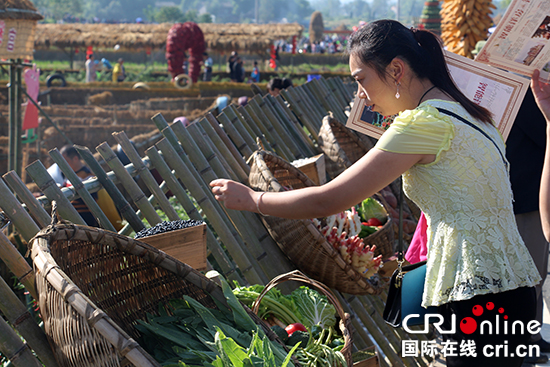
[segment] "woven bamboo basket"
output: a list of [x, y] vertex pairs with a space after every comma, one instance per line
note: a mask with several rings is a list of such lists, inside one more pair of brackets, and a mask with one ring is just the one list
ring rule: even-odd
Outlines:
[[[214, 299], [223, 305], [227, 305], [221, 287], [192, 268], [161, 251], [140, 241], [105, 230], [63, 222], [48, 227], [37, 234], [32, 243], [32, 255], [36, 275], [40, 309], [46, 332], [60, 366], [89, 367], [133, 365], [138, 367], [161, 366], [134, 341], [141, 335], [134, 326], [138, 320], [147, 321], [146, 314], [158, 314], [158, 304], [187, 295], [209, 308], [217, 309]], [[245, 306], [250, 315], [270, 339], [283, 344], [262, 320]]]
[[[354, 131], [348, 128], [330, 115], [326, 115], [323, 119], [322, 125], [319, 132], [318, 142], [319, 146], [325, 155], [325, 166], [326, 172], [331, 179], [336, 177], [352, 165], [368, 152], [375, 144], [370, 137]], [[405, 209], [411, 213], [415, 220], [420, 219], [420, 208], [405, 195]], [[398, 198], [399, 192], [398, 184], [396, 180], [389, 185], [394, 195]]]
[[368, 136], [355, 133], [330, 115], [326, 115], [323, 119], [318, 138], [318, 144], [325, 155], [325, 165], [326, 171], [331, 179], [337, 176], [367, 153], [374, 145]]
[[325, 285], [306, 276], [298, 270], [296, 270], [291, 272], [277, 276], [271, 280], [257, 298], [252, 307], [252, 311], [257, 314], [262, 300], [269, 290], [286, 281], [296, 281], [304, 283], [308, 286], [317, 290], [327, 297], [329, 301], [336, 309], [339, 319], [339, 327], [345, 342], [343, 349], [341, 351], [345, 358], [348, 366], [352, 366], [352, 345], [353, 341], [352, 337], [350, 315], [344, 311], [340, 303], [331, 290]]
[[[387, 283], [376, 275], [367, 279], [345, 262], [340, 255], [319, 231], [312, 220], [298, 220], [281, 218], [270, 216], [261, 216], [262, 221], [283, 252], [288, 256], [295, 266], [310, 277], [342, 292], [352, 294], [379, 294]], [[249, 177], [249, 184], [253, 189], [261, 191], [281, 192], [290, 189], [298, 189], [314, 185], [313, 181], [287, 161], [270, 152], [264, 151], [257, 151], [251, 157], [252, 162]], [[393, 245], [393, 232], [390, 218], [387, 223], [388, 228], [377, 230], [380, 234], [364, 244], [387, 246], [384, 242], [388, 241]]]

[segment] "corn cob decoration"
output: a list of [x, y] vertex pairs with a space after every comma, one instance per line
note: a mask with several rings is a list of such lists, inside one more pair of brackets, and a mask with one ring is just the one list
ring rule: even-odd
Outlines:
[[444, 0], [441, 11], [442, 23], [441, 27], [442, 31], [441, 36], [448, 51], [474, 59], [471, 52], [475, 47], [477, 42], [486, 39], [488, 35], [488, 29], [492, 23], [491, 14], [496, 7], [491, 0]]

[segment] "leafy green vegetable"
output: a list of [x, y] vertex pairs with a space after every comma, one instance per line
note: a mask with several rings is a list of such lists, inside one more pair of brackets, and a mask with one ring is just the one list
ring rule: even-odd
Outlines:
[[[263, 319], [265, 319], [271, 316], [275, 317], [286, 325], [301, 322], [296, 314], [297, 309], [293, 299], [291, 297], [283, 295], [278, 289], [272, 287], [262, 299], [258, 312], [258, 316]], [[249, 287], [237, 287], [232, 291], [238, 299], [246, 305], [250, 307], [259, 296], [265, 287], [262, 285], [253, 285]]]
[[376, 199], [370, 197], [366, 199], [361, 203], [360, 213], [364, 222], [371, 218], [375, 218], [379, 220], [383, 223], [385, 223], [387, 219], [387, 214], [384, 208]]
[[299, 314], [300, 322], [306, 326], [309, 330], [313, 325], [319, 325], [324, 328], [333, 327], [336, 323], [336, 309], [328, 300], [325, 296], [305, 286], [302, 286], [292, 292], [291, 295], [295, 302]]

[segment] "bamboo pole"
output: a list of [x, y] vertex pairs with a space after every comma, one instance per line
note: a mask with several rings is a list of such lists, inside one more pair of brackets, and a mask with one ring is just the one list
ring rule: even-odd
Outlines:
[[245, 160], [249, 160], [248, 159], [258, 147], [254, 141], [251, 146], [240, 134], [226, 115], [222, 113], [215, 118], [222, 124], [224, 130], [230, 138], [240, 152], [245, 158]]
[[[155, 147], [154, 146], [147, 149], [145, 153], [166, 183], [169, 189], [174, 195], [178, 201], [183, 207], [190, 219], [199, 221], [203, 221], [202, 217], [187, 194]], [[236, 271], [236, 268], [233, 262], [225, 253], [221, 247], [209, 226], [207, 224], [206, 234], [207, 246], [219, 265], [224, 275], [227, 279], [238, 281], [240, 285], [245, 283]]]
[[349, 105], [344, 98], [341, 93], [337, 86], [335, 85], [333, 80], [329, 79], [321, 78], [320, 81], [321, 83], [328, 92], [331, 93], [334, 99], [338, 104], [338, 107], [342, 110], [344, 110]]
[[[197, 126], [200, 126], [205, 135], [212, 143], [219, 153], [218, 157], [227, 163], [233, 171], [238, 178], [237, 181], [242, 182], [248, 182], [248, 173], [250, 170], [249, 166], [245, 164], [248, 170], [246, 172], [243, 168], [235, 158], [228, 148], [224, 143], [219, 135], [215, 131], [206, 118], [204, 118], [199, 121]], [[240, 160], [243, 158], [239, 156]]]
[[315, 121], [315, 117], [313, 114], [309, 113], [306, 114], [302, 108], [301, 100], [299, 96], [297, 96], [291, 87], [286, 90], [282, 90], [281, 94], [288, 103], [291, 110], [304, 125], [313, 138], [314, 140], [318, 140], [318, 133], [319, 129]]
[[56, 147], [48, 152], [53, 161], [58, 164], [59, 167], [63, 173], [71, 183], [72, 186], [89, 209], [98, 222], [99, 226], [109, 231], [116, 232], [116, 230], [105, 214], [103, 212], [95, 200], [83, 185], [81, 180], [65, 160]]
[[322, 118], [326, 115], [328, 111], [324, 106], [321, 101], [318, 100], [311, 90], [311, 86], [306, 83], [296, 88], [296, 91], [301, 94], [306, 104], [306, 105], [310, 105], [314, 108], [312, 110], [320, 116], [319, 123], [321, 125]]
[[126, 132], [116, 132], [112, 134], [117, 142], [118, 142], [135, 168], [140, 172], [140, 176], [147, 187], [156, 199], [163, 212], [166, 214], [169, 220], [174, 221], [180, 220], [178, 214], [170, 204], [166, 196], [160, 189], [158, 184], [147, 167], [146, 167], [138, 153], [135, 149], [125, 133]]
[[15, 226], [28, 243], [40, 229], [18, 200], [17, 200], [3, 180], [0, 180], [0, 206], [3, 210], [5, 214]]
[[265, 100], [267, 97], [262, 98], [258, 96], [255, 97], [248, 103], [252, 103], [252, 106], [257, 105], [260, 112], [256, 111], [257, 114], [260, 119], [265, 119], [266, 124], [271, 125], [277, 133], [281, 139], [287, 149], [290, 153], [290, 157], [291, 161], [296, 159], [302, 155], [299, 149], [298, 149], [290, 135], [289, 131], [287, 130], [285, 125], [280, 122], [275, 115], [274, 111], [272, 110], [270, 105]]
[[257, 115], [251, 105], [247, 104], [243, 109], [242, 107], [243, 115], [246, 119], [248, 119], [248, 124], [257, 126], [260, 130], [267, 140], [272, 151], [278, 155], [282, 157], [284, 154], [282, 147], [282, 143], [281, 139], [277, 135], [272, 126], [268, 128], [264, 123]]
[[180, 144], [177, 137], [172, 129], [168, 125], [162, 114], [158, 113], [152, 118], [157, 127], [158, 128], [162, 128], [161, 132], [163, 135], [172, 146], [181, 160], [192, 173], [193, 171], [193, 177], [196, 178], [196, 183], [201, 187], [201, 191], [205, 197], [209, 200], [225, 222], [228, 227], [234, 227], [221, 205], [214, 197], [210, 189], [209, 184], [210, 181], [207, 182], [203, 180], [200, 171], [190, 159]]
[[38, 300], [38, 295], [35, 286], [35, 275], [33, 270], [22, 255], [12, 243], [4, 234], [3, 232], [0, 232], [0, 257], [8, 268], [26, 288], [34, 299]]
[[[196, 124], [192, 124], [184, 128], [198, 148], [200, 149], [201, 153], [208, 163], [216, 173], [218, 177], [226, 177], [238, 182], [240, 180], [233, 171], [226, 160], [221, 157], [218, 152], [213, 149], [214, 148], [211, 142], [207, 141], [208, 136], [203, 135], [200, 125]], [[176, 130], [182, 128], [178, 125], [177, 127], [174, 123], [171, 127], [178, 137]], [[247, 180], [241, 183], [247, 184]]]
[[[213, 130], [215, 131], [217, 136], [222, 140], [229, 151], [236, 161], [241, 167], [248, 177], [249, 171], [250, 173], [250, 168], [243, 157], [231, 141], [225, 132], [219, 125], [219, 123], [212, 114], [208, 113], [205, 118], [208, 122]], [[214, 141], [214, 135], [208, 134]], [[204, 126], [206, 131], [209, 130]]]
[[306, 90], [308, 89], [319, 102], [320, 102], [328, 115], [328, 112], [332, 112], [335, 118], [341, 122], [345, 124], [346, 118], [342, 119], [342, 112], [332, 99], [330, 94], [329, 94], [321, 88], [320, 83], [316, 82], [314, 79], [313, 81], [304, 85]]
[[257, 124], [251, 123], [253, 119], [247, 118], [240, 112], [245, 110], [243, 106], [236, 107], [232, 104], [228, 106], [228, 110], [229, 114], [227, 116], [231, 119], [238, 118], [243, 125], [248, 131], [250, 135], [256, 137], [256, 142], [259, 138], [263, 146], [264, 150], [268, 150], [272, 151], [271, 146], [267, 140], [265, 136], [260, 129]]
[[352, 92], [351, 89], [346, 86], [343, 81], [342, 78], [334, 77], [335, 83], [340, 89], [345, 98], [349, 106], [349, 104], [352, 100], [353, 102], [354, 96]]
[[96, 149], [116, 175], [124, 187], [129, 193], [131, 198], [141, 211], [151, 226], [155, 225], [162, 222], [162, 220], [137, 184], [124, 167], [120, 161], [107, 143], [105, 142], [96, 147]]
[[21, 339], [0, 315], [0, 352], [11, 362], [14, 367], [42, 367], [42, 365], [32, 353], [28, 345], [24, 342]]
[[266, 117], [268, 118], [272, 125], [281, 137], [289, 150], [290, 150], [294, 158], [293, 160], [306, 157], [303, 153], [296, 144], [296, 143], [291, 133], [288, 129], [285, 123], [278, 118], [270, 103], [266, 99], [271, 97], [270, 95], [266, 95], [263, 99], [258, 98], [256, 101]]
[[250, 284], [267, 284], [265, 275], [263, 276], [258, 272], [241, 246], [238, 235], [235, 231], [230, 229], [227, 225], [211, 202], [205, 195], [201, 187], [194, 178], [190, 170], [181, 160], [170, 143], [167, 139], [163, 139], [155, 145], [162, 153], [167, 164], [175, 171], [176, 175], [190, 192], [201, 208], [223, 243], [227, 248], [243, 274]]
[[336, 112], [335, 114], [339, 115], [342, 120], [341, 120], [344, 125], [347, 120], [347, 116], [344, 114], [345, 104], [338, 101], [337, 97], [335, 95], [327, 85], [325, 80], [326, 79], [323, 78], [314, 80], [313, 87], [317, 87], [321, 94], [326, 96], [325, 98]]
[[[262, 99], [257, 94], [253, 99], [249, 100], [246, 108], [250, 108], [253, 112], [257, 119], [257, 121], [261, 121], [261, 123], [265, 125], [266, 130], [270, 133], [272, 138], [276, 142], [277, 146], [278, 155], [284, 159], [288, 161], [294, 161], [294, 156], [286, 144], [283, 138], [275, 128], [271, 122], [262, 110], [255, 97]], [[273, 143], [270, 142], [273, 148]]]
[[[40, 161], [36, 161], [26, 167], [27, 172], [29, 175], [38, 186], [48, 199], [50, 202], [56, 200], [58, 207], [58, 212], [61, 217], [79, 225], [87, 225], [80, 215], [66, 197], [49, 174], [46, 169]], [[67, 191], [72, 191], [74, 197], [75, 193], [74, 188], [66, 188]]]
[[[228, 106], [229, 107], [224, 108], [221, 114], [217, 116], [217, 120], [225, 126], [226, 122], [230, 124], [239, 134], [246, 143], [253, 151], [258, 150], [259, 146], [256, 144], [255, 136], [252, 131], [247, 130], [245, 126], [237, 116], [234, 112], [232, 108]], [[228, 134], [230, 137], [231, 139], [231, 134]], [[226, 118], [225, 120], [224, 115]]]
[[131, 206], [116, 186], [114, 182], [110, 179], [108, 175], [93, 156], [90, 150], [86, 147], [75, 145], [75, 147], [84, 161], [96, 176], [98, 180], [105, 189], [122, 215], [136, 233], [145, 228], [144, 224], [136, 214]]
[[250, 127], [255, 133], [261, 144], [263, 149], [268, 151], [275, 152], [275, 151], [271, 144], [264, 133], [260, 129], [260, 128], [254, 121], [248, 112], [243, 106], [240, 106], [234, 110], [237, 116], [242, 119], [243, 124]]
[[[357, 315], [355, 311], [344, 297], [344, 295], [339, 292], [334, 292], [337, 298], [342, 305], [345, 311], [352, 315], [351, 320], [356, 322], [357, 327], [354, 326], [356, 331], [363, 336], [365, 341], [369, 346], [374, 345], [379, 355], [380, 362], [387, 364], [390, 360], [386, 355], [384, 351], [379, 344], [377, 339], [375, 339], [370, 331], [362, 321]], [[390, 362], [389, 366], [393, 366]]]
[[[125, 236], [129, 236], [133, 230], [129, 224], [126, 224], [118, 233]], [[150, 204], [154, 206], [156, 203], [156, 198], [152, 195], [150, 195], [147, 199], [147, 200]], [[159, 186], [160, 189], [165, 193], [169, 191], [167, 186], [165, 182], [162, 182]], [[141, 220], [145, 219], [142, 213], [139, 209], [135, 212], [135, 213], [137, 217]]]
[[303, 157], [308, 157], [313, 155], [307, 144], [304, 140], [303, 135], [299, 131], [296, 126], [279, 104], [273, 96], [269, 95], [263, 99], [270, 108], [280, 123], [285, 127], [294, 143], [300, 151]]
[[287, 117], [290, 122], [294, 125], [296, 130], [298, 131], [309, 150], [309, 155], [315, 155], [319, 153], [318, 148], [317, 150], [313, 141], [312, 136], [305, 131], [301, 123], [300, 123], [295, 115], [288, 106], [285, 102], [281, 95], [279, 95], [273, 100], [279, 105], [281, 110]]
[[26, 206], [32, 216], [40, 228], [45, 228], [51, 223], [51, 216], [47, 213], [39, 202], [29, 190], [15, 171], [11, 171], [3, 175], [4, 180]]
[[346, 300], [355, 314], [361, 321], [375, 340], [377, 341], [377, 345], [384, 353], [388, 359], [391, 366], [398, 367], [404, 367], [406, 366], [404, 362], [390, 343], [388, 343], [385, 336], [376, 324], [369, 313], [364, 308], [360, 301], [356, 297], [352, 297]]
[[[256, 214], [246, 211], [238, 211], [225, 209], [226, 212], [239, 232], [243, 237], [251, 256], [255, 258], [258, 263], [265, 274], [271, 279], [280, 274], [292, 271], [296, 268], [290, 263], [287, 257], [283, 254], [274, 240], [269, 234]], [[186, 150], [189, 154], [190, 158], [197, 168], [206, 183], [221, 177], [229, 177], [221, 164], [216, 164], [217, 160], [213, 158], [209, 161], [215, 164], [216, 172], [209, 164], [202, 154], [201, 149], [181, 122], [176, 122], [171, 126], [175, 134]], [[277, 268], [272, 266], [273, 262], [277, 264]]]
[[45, 334], [35, 321], [25, 306], [13, 292], [7, 283], [0, 276], [0, 310], [6, 318], [9, 323], [13, 326], [24, 339], [36, 354], [43, 364], [48, 367], [57, 367], [58, 365]]

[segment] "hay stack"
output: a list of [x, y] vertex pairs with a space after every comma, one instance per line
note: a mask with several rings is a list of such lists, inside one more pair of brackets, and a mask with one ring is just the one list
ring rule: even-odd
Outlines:
[[[35, 49], [46, 49], [51, 47], [68, 48], [83, 48], [90, 46], [101, 48], [111, 48], [118, 44], [121, 49], [135, 51], [146, 48], [158, 51], [166, 46], [167, 34], [173, 23], [164, 23], [162, 24], [39, 24], [35, 40]], [[274, 40], [295, 36], [300, 36], [304, 28], [300, 25], [295, 23], [291, 24], [222, 24], [202, 23], [198, 25], [203, 33], [207, 47], [218, 52], [227, 52], [235, 50], [241, 52], [265, 52]]]
[[10, 19], [14, 20], [17, 19], [32, 20], [37, 21], [43, 19], [43, 16], [39, 14], [34, 6], [31, 1], [27, 0], [5, 0], [0, 2], [0, 19]]
[[321, 40], [323, 35], [324, 27], [322, 15], [322, 13], [318, 11], [316, 11], [312, 13], [309, 27], [309, 34], [310, 42], [316, 42]]
[[104, 92], [89, 96], [88, 99], [88, 104], [91, 105], [97, 106], [108, 105], [112, 104], [113, 94], [109, 91], [104, 91]]

